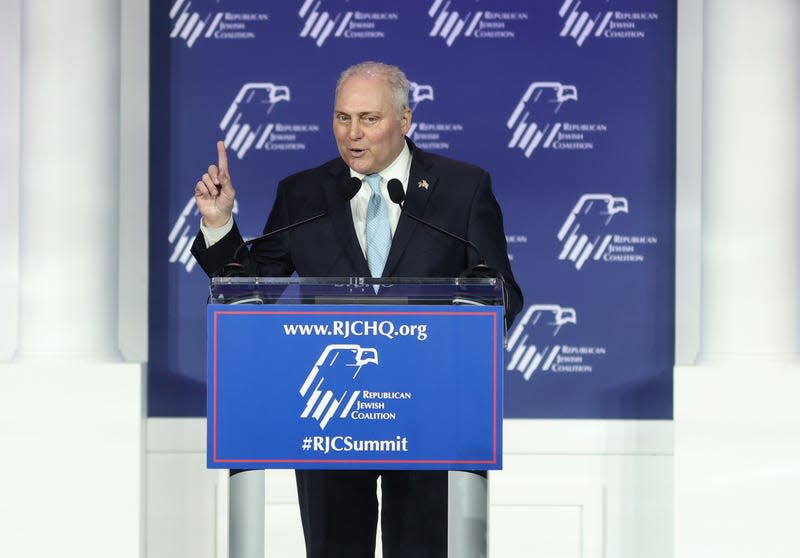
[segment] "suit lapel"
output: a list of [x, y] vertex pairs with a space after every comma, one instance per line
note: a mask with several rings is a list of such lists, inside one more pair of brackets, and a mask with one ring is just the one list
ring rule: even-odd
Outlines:
[[[436, 187], [438, 179], [431, 171], [431, 162], [426, 158], [424, 153], [420, 151], [411, 144], [412, 152], [412, 160], [404, 205], [404, 210], [418, 217], [422, 218], [430, 198]], [[417, 226], [424, 226], [401, 214], [391, 245], [384, 271], [383, 276], [388, 277], [396, 276], [397, 267], [403, 254], [407, 248]]]
[[355, 233], [350, 203], [342, 203], [338, 190], [337, 184], [348, 179], [350, 175], [349, 168], [339, 159], [329, 166], [330, 180], [323, 186], [328, 206], [333, 208], [329, 216], [331, 220], [337, 239], [347, 256], [353, 264], [353, 276], [367, 277], [371, 275], [367, 264]]

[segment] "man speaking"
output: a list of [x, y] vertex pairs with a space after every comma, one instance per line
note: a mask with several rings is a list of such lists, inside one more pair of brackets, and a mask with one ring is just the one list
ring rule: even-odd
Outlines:
[[[503, 277], [507, 294], [506, 314], [509, 325], [522, 306], [522, 295], [510, 269], [501, 212], [491, 190], [491, 177], [483, 169], [419, 150], [406, 136], [413, 118], [408, 105], [409, 82], [399, 68], [376, 62], [365, 62], [345, 69], [336, 85], [333, 130], [340, 157], [286, 178], [279, 183], [275, 200], [264, 230], [272, 231], [325, 212], [324, 217], [255, 243], [249, 252], [241, 250], [238, 258], [252, 276], [351, 277], [452, 277], [479, 263], [479, 255], [464, 242], [407, 217], [389, 197], [388, 182], [398, 179], [405, 194], [404, 210], [475, 245], [487, 264]], [[384, 558], [447, 558], [447, 473], [442, 471], [319, 471], [296, 471], [297, 486], [308, 558], [374, 558], [378, 515], [377, 480], [381, 479], [381, 525]], [[196, 204], [203, 219], [191, 253], [210, 276], [231, 260], [243, 240], [231, 215], [235, 196], [224, 144], [217, 142], [218, 165], [211, 165], [195, 187]], [[349, 203], [342, 199], [342, 186], [354, 177], [362, 183]]]

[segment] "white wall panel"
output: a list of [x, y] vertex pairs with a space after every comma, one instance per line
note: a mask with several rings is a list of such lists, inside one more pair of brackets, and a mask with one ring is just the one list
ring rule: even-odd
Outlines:
[[[639, 558], [670, 558], [672, 549], [672, 422], [666, 421], [548, 421], [513, 420], [506, 423], [504, 470], [490, 473], [490, 552], [493, 557], [561, 556]], [[205, 470], [205, 421], [201, 419], [148, 419], [148, 557], [225, 557], [226, 503], [217, 498], [226, 494], [224, 473]], [[303, 543], [293, 471], [267, 471], [266, 482], [266, 555], [287, 558], [303, 558]]]
[[[602, 554], [588, 554], [583, 552], [583, 519], [581, 506], [525, 504], [521, 505], [496, 505], [491, 508], [491, 531], [490, 556], [508, 558], [532, 558], [542, 556], [550, 558], [585, 558], [589, 556], [602, 556]], [[524, 526], [523, 530], [514, 527], [520, 525]]]
[[[567, 455], [507, 455], [504, 471], [492, 474], [491, 493], [492, 512], [507, 505], [542, 507], [566, 506], [580, 509], [582, 520], [580, 535], [582, 556], [657, 557], [669, 558], [672, 554], [672, 487], [672, 457], [668, 455], [581, 454], [577, 451]], [[510, 549], [524, 536], [538, 531], [547, 532], [548, 524], [528, 526], [522, 520], [500, 525], [492, 516], [491, 532], [493, 556], [506, 556], [504, 544]], [[506, 535], [498, 540], [498, 530]]]
[[800, 387], [800, 364], [781, 364], [760, 362], [697, 367], [680, 367], [676, 369], [676, 441], [675, 470], [676, 556], [683, 558], [715, 556], [737, 557], [758, 556], [800, 556], [800, 539], [797, 535], [798, 507], [800, 500], [800, 410], [796, 402]]
[[178, 452], [150, 452], [147, 457], [147, 473], [148, 483], [146, 495], [146, 507], [147, 558], [176, 558], [180, 557], [215, 558], [217, 545], [217, 489], [219, 477], [218, 472], [205, 469], [205, 452]]
[[[305, 558], [304, 543], [297, 502], [293, 504], [268, 504], [266, 511], [267, 515], [266, 526], [266, 556], [284, 556], [288, 558]], [[293, 479], [290, 486], [294, 486]]]
[[583, 558], [602, 558], [604, 549], [604, 538], [603, 483], [589, 481], [568, 475], [536, 474], [537, 467], [530, 468], [529, 460], [509, 457], [509, 461], [518, 462], [502, 472], [490, 473], [490, 555], [497, 557], [560, 556]]
[[0, 364], [0, 469], [3, 486], [0, 498], [0, 555], [18, 558], [37, 558], [61, 556], [88, 558], [139, 558], [141, 545], [143, 466], [143, 369], [139, 364], [93, 364], [62, 362]]

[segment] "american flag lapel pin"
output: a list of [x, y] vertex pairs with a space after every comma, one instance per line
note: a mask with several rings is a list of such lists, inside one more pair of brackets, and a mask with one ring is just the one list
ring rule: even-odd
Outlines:
[[418, 185], [418, 189], [419, 188], [427, 190], [429, 187], [429, 185], [427, 181], [423, 179], [424, 180], [419, 181]]

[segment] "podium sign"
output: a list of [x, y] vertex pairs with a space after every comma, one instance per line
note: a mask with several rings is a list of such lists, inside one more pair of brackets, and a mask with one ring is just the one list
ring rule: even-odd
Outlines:
[[214, 304], [208, 305], [208, 468], [264, 469], [269, 468], [320, 469], [500, 469], [502, 465], [502, 397], [503, 315], [501, 306], [394, 305]]

